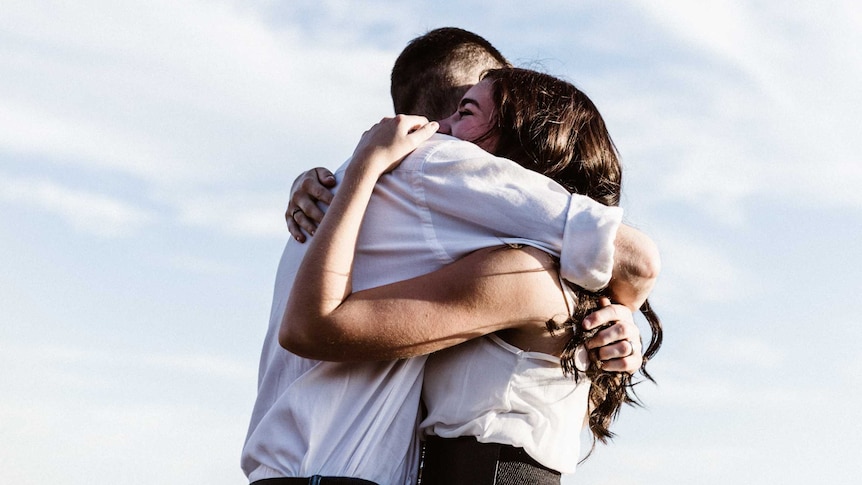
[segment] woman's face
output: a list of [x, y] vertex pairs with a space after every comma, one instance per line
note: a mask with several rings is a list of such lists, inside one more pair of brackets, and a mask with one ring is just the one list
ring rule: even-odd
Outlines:
[[440, 125], [439, 132], [453, 136], [460, 139], [473, 142], [488, 152], [492, 152], [496, 149], [498, 142], [498, 133], [491, 133], [493, 117], [495, 110], [492, 98], [492, 86], [490, 80], [483, 80], [469, 89], [462, 98], [457, 111], [446, 119], [439, 121]]

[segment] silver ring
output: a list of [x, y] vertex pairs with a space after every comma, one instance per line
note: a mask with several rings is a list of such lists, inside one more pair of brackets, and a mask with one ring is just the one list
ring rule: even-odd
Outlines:
[[628, 355], [625, 356], [628, 357], [634, 355], [634, 348], [633, 343], [630, 339], [626, 339], [626, 343], [627, 341], [630, 347], [630, 351]]

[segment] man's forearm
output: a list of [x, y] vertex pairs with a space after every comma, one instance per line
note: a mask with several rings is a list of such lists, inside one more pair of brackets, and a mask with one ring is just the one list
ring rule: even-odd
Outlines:
[[660, 270], [661, 264], [658, 248], [650, 238], [638, 230], [625, 225], [620, 225], [614, 243], [615, 248], [613, 272], [609, 287], [612, 299], [628, 307], [633, 311], [637, 311], [646, 299], [654, 286]]

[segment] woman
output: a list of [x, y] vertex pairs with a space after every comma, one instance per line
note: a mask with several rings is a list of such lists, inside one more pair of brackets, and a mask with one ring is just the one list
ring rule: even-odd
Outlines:
[[[560, 285], [556, 261], [536, 248], [493, 248], [480, 250], [439, 271], [407, 281], [351, 294], [350, 277], [353, 249], [365, 208], [378, 176], [396, 167], [402, 158], [437, 129], [436, 124], [418, 117], [400, 117], [382, 122], [364, 134], [327, 216], [341, 222], [320, 226], [296, 279], [314, 283], [294, 287], [285, 314], [325, 323], [334, 318], [368, 321], [371, 316], [384, 332], [411, 314], [442, 323], [473, 318], [487, 323], [484, 333], [499, 331], [495, 336], [475, 340], [452, 350], [432, 356], [427, 367], [424, 394], [429, 416], [421, 425], [427, 434], [459, 439], [432, 439], [428, 445], [422, 483], [480, 483], [503, 472], [508, 480], [559, 483], [559, 471], [572, 472], [578, 455], [578, 432], [586, 417], [595, 439], [604, 441], [610, 434], [607, 426], [623, 402], [629, 402], [629, 375], [603, 372], [580, 352], [586, 335], [577, 324], [587, 312], [600, 307], [599, 296]], [[600, 117], [589, 99], [568, 83], [540, 73], [518, 69], [493, 70], [462, 99], [458, 112], [440, 124], [443, 132], [473, 142], [488, 151], [555, 179], [568, 190], [582, 193], [611, 206], [618, 203], [621, 173], [615, 150]], [[553, 388], [552, 394], [507, 396], [513, 379], [528, 383], [538, 376], [544, 389]], [[654, 333], [644, 361], [653, 355], [660, 344], [661, 328], [646, 306], [645, 311]], [[484, 379], [482, 369], [494, 370], [494, 361], [517, 364], [500, 379]], [[614, 295], [633, 308], [639, 308], [652, 284], [633, 295]], [[452, 338], [442, 343], [429, 337], [424, 347], [411, 347], [425, 352], [452, 345]], [[452, 392], [452, 385], [482, 390], [486, 393]], [[469, 461], [458, 462], [465, 445], [470, 451]], [[477, 453], [491, 456], [486, 464], [475, 459]], [[521, 401], [517, 410], [507, 403], [514, 397]], [[476, 308], [487, 308], [493, 301], [495, 310], [476, 312]], [[458, 378], [451, 378], [453, 372], [468, 369]], [[518, 419], [506, 421], [506, 412]], [[508, 468], [497, 462], [515, 463]]]

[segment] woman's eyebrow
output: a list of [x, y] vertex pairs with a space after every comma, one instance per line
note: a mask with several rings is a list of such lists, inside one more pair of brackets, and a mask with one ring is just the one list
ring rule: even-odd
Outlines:
[[472, 104], [481, 109], [481, 107], [479, 103], [474, 99], [470, 98], [462, 98], [458, 108], [462, 108], [469, 104]]

